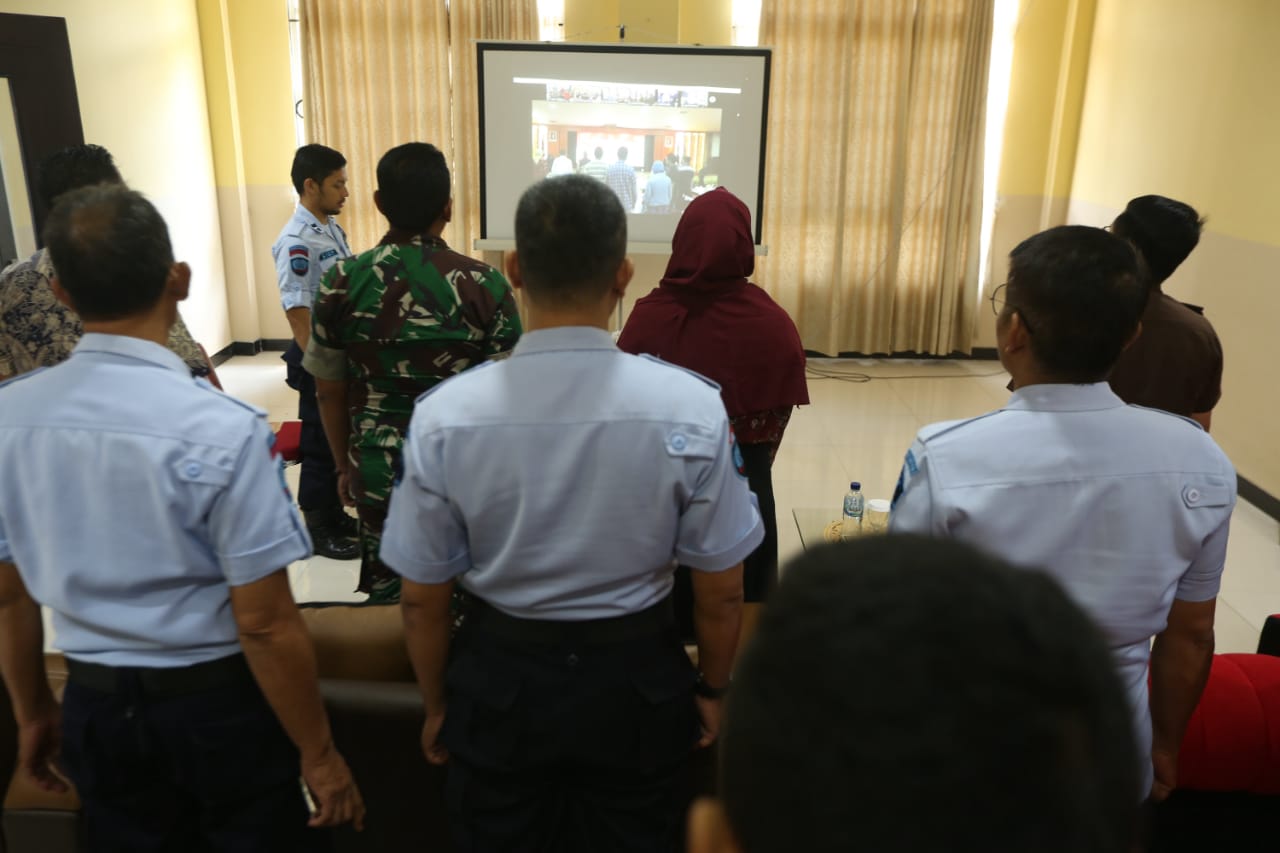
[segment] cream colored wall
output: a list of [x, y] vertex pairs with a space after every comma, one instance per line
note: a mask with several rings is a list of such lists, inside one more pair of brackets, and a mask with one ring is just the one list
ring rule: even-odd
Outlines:
[[111, 150], [126, 181], [152, 199], [166, 219], [177, 257], [190, 263], [194, 271], [191, 297], [181, 310], [194, 335], [212, 352], [230, 343], [223, 259], [196, 9], [195, 4], [163, 0], [0, 0], [0, 12], [62, 17], [66, 19], [85, 138]]
[[1275, 495], [1280, 495], [1280, 456], [1275, 449], [1273, 425], [1280, 420], [1280, 396], [1275, 393], [1274, 365], [1279, 355], [1274, 319], [1280, 315], [1280, 289], [1275, 287], [1275, 270], [1280, 268], [1280, 172], [1275, 165], [1280, 146], [1280, 51], [1280, 4], [1270, 0], [1099, 0], [1072, 192], [1071, 218], [1087, 224], [1105, 224], [1133, 196], [1154, 192], [1187, 201], [1209, 219], [1201, 244], [1165, 287], [1176, 298], [1202, 305], [1222, 340], [1225, 356], [1223, 398], [1214, 413], [1213, 434], [1242, 474]]
[[284, 3], [264, 3], [259, 0], [197, 0], [200, 17], [220, 211], [228, 270], [228, 295], [235, 340], [252, 341], [262, 338], [287, 339], [291, 334], [280, 305], [270, 248], [293, 209], [297, 197], [288, 180], [295, 145], [288, 23]]
[[[1080, 118], [1083, 108], [1096, 0], [1022, 0], [1014, 43], [1009, 95], [992, 238], [991, 282], [1003, 282], [1007, 268], [1007, 255], [1021, 240], [1038, 231], [1066, 221], [1072, 183]], [[974, 347], [995, 347], [994, 314], [985, 308], [977, 313]]]

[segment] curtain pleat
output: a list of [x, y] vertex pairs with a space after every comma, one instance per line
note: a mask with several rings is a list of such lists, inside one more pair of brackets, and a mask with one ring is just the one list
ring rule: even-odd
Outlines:
[[795, 319], [806, 347], [830, 354], [910, 352], [943, 354], [969, 350], [976, 294], [985, 82], [991, 35], [992, 0], [766, 0], [762, 12], [760, 44], [773, 47], [763, 235], [771, 253], [757, 264], [758, 280]]
[[304, 114], [308, 139], [340, 150], [347, 158], [351, 194], [340, 220], [356, 252], [373, 247], [387, 228], [373, 203], [377, 162], [388, 149], [411, 140], [429, 142], [441, 149], [453, 169], [454, 220], [445, 237], [456, 250], [469, 253], [478, 231], [478, 122], [474, 40], [479, 39], [533, 39], [537, 37], [536, 0], [461, 0], [424, 2], [420, 0], [300, 0], [300, 18], [305, 88]]

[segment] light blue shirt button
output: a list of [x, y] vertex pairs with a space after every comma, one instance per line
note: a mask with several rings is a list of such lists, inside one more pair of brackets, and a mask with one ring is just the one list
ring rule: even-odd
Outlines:
[[200, 462], [192, 460], [186, 463], [184, 467], [184, 472], [188, 478], [197, 478], [202, 472], [202, 466]]
[[682, 433], [674, 433], [668, 438], [668, 443], [671, 450], [677, 452], [681, 452], [685, 450], [687, 446], [687, 439]]

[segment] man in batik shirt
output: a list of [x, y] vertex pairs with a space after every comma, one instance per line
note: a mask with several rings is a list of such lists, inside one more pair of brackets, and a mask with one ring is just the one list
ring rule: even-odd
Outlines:
[[[51, 287], [54, 271], [47, 251], [42, 249], [27, 260], [13, 264], [0, 273], [0, 380], [39, 368], [53, 366], [66, 360], [83, 334], [80, 318], [73, 310], [58, 301]], [[121, 183], [122, 179], [109, 152], [100, 145], [87, 144], [71, 146], [54, 152], [41, 163], [37, 173], [36, 187], [46, 210], [51, 210], [57, 198], [69, 191], [98, 183]], [[193, 375], [207, 378], [218, 386], [216, 376], [206, 354], [194, 339], [180, 316], [169, 334], [168, 347], [185, 362]]]
[[378, 163], [375, 202], [391, 227], [377, 248], [339, 262], [323, 279], [312, 313], [313, 329], [302, 366], [316, 378], [321, 416], [339, 473], [339, 490], [346, 502], [355, 506], [360, 519], [362, 560], [359, 590], [369, 593], [371, 602], [398, 600], [400, 578], [377, 557], [394, 475], [415, 400], [435, 384], [514, 347], [522, 330], [511, 287], [501, 273], [484, 263], [451, 250], [440, 236], [452, 213], [449, 169], [440, 151], [427, 143], [411, 143], [389, 150]]

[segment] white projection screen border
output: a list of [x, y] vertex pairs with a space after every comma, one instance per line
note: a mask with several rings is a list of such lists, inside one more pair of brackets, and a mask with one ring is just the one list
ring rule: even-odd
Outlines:
[[768, 48], [750, 48], [478, 41], [477, 46], [479, 104], [481, 239], [486, 247], [514, 239], [514, 213], [520, 194], [535, 181], [570, 171], [592, 174], [615, 188], [628, 211], [628, 239], [633, 248], [667, 246], [687, 201], [719, 185], [729, 188], [751, 209], [755, 243], [760, 244], [764, 162], [771, 52]]

